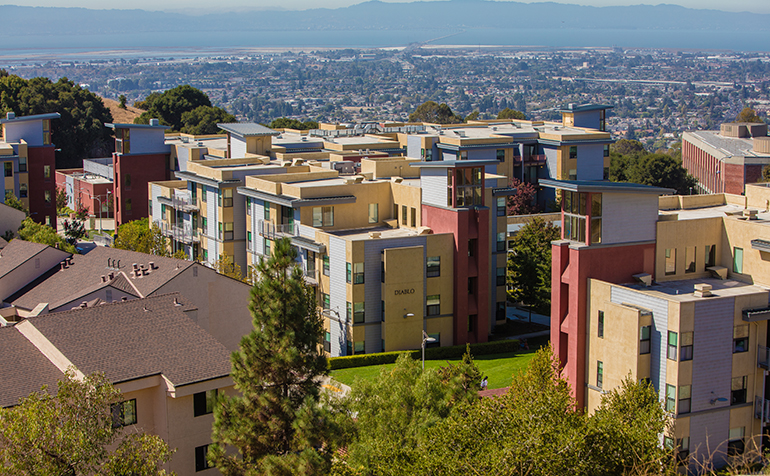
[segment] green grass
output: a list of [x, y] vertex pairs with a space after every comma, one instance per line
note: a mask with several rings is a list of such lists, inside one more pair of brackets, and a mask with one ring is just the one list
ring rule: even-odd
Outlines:
[[[488, 376], [488, 389], [502, 388], [509, 386], [513, 375], [520, 373], [527, 367], [534, 354], [534, 350], [487, 355], [474, 357], [474, 361], [479, 368], [483, 376]], [[385, 364], [381, 365], [333, 370], [330, 377], [349, 386], [354, 386], [357, 379], [370, 380], [375, 379], [382, 370], [388, 370], [393, 368], [395, 364]], [[430, 360], [425, 362], [426, 369], [434, 369], [446, 365], [447, 360]], [[462, 359], [458, 358], [449, 360], [454, 363]]]

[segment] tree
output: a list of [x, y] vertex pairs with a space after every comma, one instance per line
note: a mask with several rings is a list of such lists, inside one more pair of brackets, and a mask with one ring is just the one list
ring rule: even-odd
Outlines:
[[50, 226], [34, 222], [29, 216], [23, 222], [18, 231], [19, 239], [44, 244], [53, 247], [57, 246], [62, 250], [73, 254], [77, 253], [75, 247], [66, 241]]
[[219, 273], [237, 280], [242, 280], [243, 278], [241, 267], [237, 264], [233, 262], [232, 258], [228, 255], [220, 254], [218, 259], [214, 264], [214, 269]]
[[67, 208], [67, 203], [68, 201], [65, 189], [64, 187], [57, 187], [55, 193], [57, 213], [57, 216], [62, 216], [64, 209]]
[[517, 119], [524, 120], [527, 118], [523, 112], [506, 107], [498, 113], [497, 119]]
[[513, 239], [513, 247], [508, 259], [508, 280], [510, 287], [507, 295], [516, 302], [522, 302], [538, 312], [545, 314], [549, 313], [551, 289], [551, 242], [560, 238], [560, 230], [551, 223], [540, 217], [535, 217], [525, 225]]
[[5, 190], [5, 199], [4, 203], [8, 206], [24, 212], [29, 217], [29, 211], [21, 200], [17, 198], [11, 190]]
[[426, 101], [415, 109], [415, 111], [409, 115], [409, 122], [423, 122], [441, 124], [457, 124], [463, 122], [463, 118], [454, 114], [449, 106], [444, 103], [440, 104], [440, 105], [433, 101]]
[[66, 219], [63, 221], [63, 225], [65, 233], [65, 239], [67, 243], [73, 246], [76, 244], [79, 239], [81, 239], [87, 235], [83, 221], [78, 219], [74, 219], [70, 220]]
[[757, 116], [755, 111], [752, 108], [746, 107], [735, 117], [735, 122], [758, 123], [762, 123], [764, 122], [761, 118]]
[[140, 433], [123, 434], [122, 427], [113, 425], [111, 405], [120, 401], [120, 394], [102, 374], [95, 373], [80, 380], [69, 370], [64, 379], [59, 381], [56, 395], [49, 394], [46, 388], [23, 399], [15, 407], [0, 409], [0, 475], [31, 476], [70, 476], [95, 474], [116, 476], [129, 474], [138, 476], [166, 475], [160, 466], [170, 459], [172, 452], [161, 438]]
[[126, 103], [127, 99], [125, 95], [120, 95], [119, 98], [119, 103], [118, 107], [122, 109], [126, 109], [127, 108]]
[[56, 167], [60, 169], [82, 167], [82, 158], [87, 157], [102, 157], [109, 154], [113, 147], [113, 142], [110, 131], [103, 124], [114, 121], [109, 110], [104, 104], [101, 98], [64, 77], [54, 83], [50, 79], [40, 77], [26, 80], [0, 69], [0, 113], [4, 116], [6, 112], [15, 112], [17, 117], [56, 112], [61, 113], [61, 118], [51, 121], [52, 133], [52, 141], [57, 147]]
[[611, 181], [622, 177], [629, 182], [674, 189], [681, 195], [690, 193], [690, 187], [695, 187], [697, 180], [688, 174], [681, 161], [667, 154], [647, 154], [637, 157], [632, 157], [618, 160], [614, 167], [611, 161]]
[[761, 182], [770, 182], [770, 165], [767, 165], [762, 168], [761, 177]]
[[303, 122], [296, 119], [286, 118], [288, 117], [283, 117], [271, 121], [268, 127], [272, 129], [290, 129], [303, 130], [318, 129], [319, 126], [317, 121], [310, 120]]
[[637, 155], [646, 153], [646, 151], [643, 144], [637, 140], [619, 139], [611, 146], [611, 151], [621, 155]]
[[480, 113], [478, 110], [475, 110], [469, 114], [465, 117], [464, 122], [474, 121], [479, 119]]
[[523, 182], [513, 177], [510, 181], [510, 187], [516, 188], [516, 193], [508, 197], [508, 215], [523, 215], [537, 213], [539, 208], [533, 204], [537, 193], [537, 190], [533, 184], [527, 182]]
[[[320, 378], [327, 372], [326, 358], [318, 351], [321, 340], [322, 322], [317, 312], [314, 292], [305, 284], [302, 272], [295, 264], [296, 252], [288, 239], [276, 240], [273, 255], [256, 265], [260, 279], [252, 289], [249, 308], [253, 318], [254, 330], [241, 340], [240, 349], [232, 354], [232, 376], [238, 395], [219, 399], [214, 411], [215, 419], [209, 458], [225, 475], [258, 475], [327, 474], [334, 448], [330, 441], [329, 419], [325, 417], [327, 410], [319, 405]], [[236, 448], [238, 455], [226, 451], [227, 446]]]
[[[135, 106], [147, 110], [133, 121], [137, 124], [149, 124], [149, 119], [158, 118], [161, 124], [169, 126], [175, 131], [203, 134], [209, 134], [218, 133], [215, 120], [222, 119], [226, 122], [234, 122], [235, 118], [220, 108], [212, 107], [209, 97], [203, 92], [189, 85], [182, 85], [161, 93], [151, 93], [144, 101], [135, 103]], [[189, 113], [185, 118], [185, 113]]]
[[149, 219], [146, 217], [141, 219], [130, 221], [120, 226], [117, 231], [117, 237], [114, 242], [114, 248], [123, 249], [161, 256], [170, 256], [168, 239], [164, 237], [158, 225], [154, 223], [150, 226]]

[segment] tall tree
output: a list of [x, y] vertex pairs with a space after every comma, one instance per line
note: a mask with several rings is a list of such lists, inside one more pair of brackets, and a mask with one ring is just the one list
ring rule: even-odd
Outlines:
[[524, 113], [520, 111], [514, 110], [510, 108], [506, 107], [498, 113], [497, 119], [519, 119], [523, 120], [527, 118]]
[[551, 242], [560, 238], [560, 230], [549, 222], [540, 217], [535, 217], [524, 226], [513, 239], [513, 247], [508, 259], [508, 279], [510, 286], [508, 294], [515, 302], [521, 302], [528, 305], [532, 309], [544, 314], [549, 312], [551, 288]]
[[219, 132], [215, 122], [234, 122], [235, 118], [221, 108], [213, 107], [208, 96], [203, 92], [189, 85], [182, 85], [161, 93], [152, 93], [143, 101], [134, 104], [146, 111], [133, 121], [137, 124], [148, 124], [150, 119], [155, 118], [159, 119], [160, 123], [171, 127], [173, 131], [187, 132], [197, 134], [211, 134]]
[[455, 124], [463, 122], [463, 118], [453, 113], [450, 107], [446, 103], [439, 104], [433, 101], [427, 101], [416, 108], [414, 112], [410, 114], [409, 119], [410, 122], [422, 122], [442, 124]]
[[113, 425], [111, 405], [120, 401], [120, 394], [102, 374], [93, 374], [81, 380], [75, 379], [73, 372], [67, 372], [66, 377], [58, 383], [56, 395], [49, 394], [46, 388], [21, 400], [17, 406], [0, 410], [0, 475], [29, 476], [74, 476], [96, 474], [108, 476], [128, 475], [145, 476], [167, 474], [160, 466], [170, 459], [172, 452], [161, 438], [140, 433], [123, 434], [122, 426]]
[[117, 231], [117, 237], [114, 242], [114, 248], [122, 249], [161, 256], [170, 256], [169, 247], [169, 241], [162, 233], [158, 225], [155, 223], [150, 224], [149, 219], [146, 217], [141, 219], [130, 221], [120, 226]]
[[[249, 308], [253, 318], [254, 330], [241, 340], [240, 349], [232, 354], [232, 377], [239, 395], [221, 398], [214, 411], [215, 420], [209, 457], [224, 475], [266, 475], [325, 474], [330, 466], [332, 445], [327, 444], [329, 419], [324, 417], [327, 410], [319, 405], [320, 377], [327, 373], [326, 359], [320, 351], [322, 324], [316, 309], [314, 292], [305, 284], [301, 269], [295, 265], [296, 251], [287, 238], [275, 242], [273, 256], [256, 264], [259, 280], [252, 289]], [[238, 455], [226, 451], [228, 446], [236, 448]]]
[[70, 244], [50, 226], [34, 222], [29, 216], [23, 221], [21, 226], [18, 230], [18, 235], [19, 239], [43, 244], [54, 247], [57, 246], [62, 250], [73, 254], [77, 252], [74, 246]]
[[218, 107], [204, 106], [199, 106], [191, 111], [187, 111], [182, 114], [181, 119], [182, 125], [180, 131], [184, 133], [196, 135], [213, 134], [219, 132], [218, 123], [228, 123], [237, 122], [236, 117], [228, 113], [223, 109]]
[[735, 117], [735, 122], [761, 123], [764, 122], [761, 118], [757, 116], [756, 112], [752, 108], [746, 107]]

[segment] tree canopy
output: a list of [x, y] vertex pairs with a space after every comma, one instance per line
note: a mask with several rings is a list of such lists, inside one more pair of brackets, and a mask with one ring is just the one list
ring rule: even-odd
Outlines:
[[303, 130], [318, 129], [319, 125], [317, 121], [309, 120], [304, 122], [296, 119], [287, 118], [286, 116], [281, 118], [275, 119], [269, 123], [268, 127], [272, 129], [290, 129]]
[[536, 216], [520, 230], [513, 240], [513, 247], [508, 259], [508, 278], [510, 286], [508, 296], [516, 302], [521, 302], [541, 313], [549, 314], [551, 291], [551, 242], [560, 238], [560, 230], [550, 222], [546, 222], [543, 218]]
[[409, 115], [409, 122], [422, 122], [442, 124], [455, 124], [463, 122], [463, 118], [453, 113], [450, 107], [446, 103], [439, 104], [433, 101], [426, 101], [415, 109], [415, 111]]
[[507, 211], [507, 215], [524, 215], [538, 212], [538, 208], [534, 203], [537, 191], [534, 185], [528, 182], [523, 182], [513, 177], [510, 181], [510, 186], [516, 189], [516, 193], [508, 198]]
[[675, 189], [678, 194], [690, 194], [690, 187], [695, 187], [697, 181], [693, 176], [689, 175], [683, 166], [681, 160], [664, 153], [653, 153], [655, 154], [632, 155], [611, 155], [610, 181], [636, 183], [660, 187]]
[[218, 132], [217, 122], [235, 122], [236, 118], [219, 107], [213, 107], [208, 96], [203, 92], [189, 85], [182, 85], [161, 93], [152, 93], [146, 97], [144, 101], [136, 102], [133, 106], [146, 110], [133, 122], [137, 124], [149, 124], [149, 119], [158, 118], [161, 124], [169, 126], [175, 131], [193, 134], [214, 134]]
[[523, 120], [527, 118], [524, 113], [520, 111], [514, 110], [510, 108], [506, 107], [498, 113], [497, 119], [519, 119]]
[[27, 80], [0, 69], [0, 112], [4, 117], [6, 112], [14, 112], [17, 117], [58, 112], [62, 118], [51, 121], [52, 141], [60, 151], [56, 153], [56, 168], [71, 168], [82, 167], [82, 159], [89, 157], [103, 157], [113, 150], [113, 143], [110, 130], [103, 125], [113, 121], [112, 115], [100, 97], [64, 77], [53, 83], [49, 78], [39, 77]]
[[149, 224], [149, 218], [146, 217], [141, 219], [130, 221], [121, 225], [117, 231], [117, 236], [113, 245], [115, 248], [128, 250], [149, 254], [180, 259], [186, 259], [186, 255], [181, 251], [172, 254], [170, 251], [170, 241], [162, 233], [159, 227], [156, 223]]
[[[220, 398], [214, 410], [215, 421], [209, 458], [224, 475], [296, 475], [327, 474], [334, 446], [329, 444], [329, 419], [324, 417], [328, 409], [319, 405], [320, 379], [327, 371], [326, 359], [320, 352], [322, 324], [317, 312], [314, 293], [305, 283], [302, 272], [295, 264], [296, 252], [287, 238], [275, 241], [273, 255], [256, 265], [259, 280], [252, 289], [249, 307], [252, 315], [254, 330], [241, 340], [240, 349], [232, 354], [232, 377], [239, 395]], [[236, 448], [237, 453], [226, 450]]]
[[68, 370], [65, 379], [59, 381], [56, 395], [51, 395], [45, 388], [22, 399], [17, 406], [0, 409], [0, 475], [17, 476], [84, 476], [95, 474], [106, 476], [132, 475], [137, 476], [166, 475], [161, 465], [170, 459], [172, 452], [161, 438], [138, 432], [124, 433], [121, 426], [113, 425], [111, 405], [120, 402], [120, 394], [102, 374], [96, 373], [79, 380]]
[[38, 223], [27, 217], [23, 222], [18, 231], [18, 238], [24, 240], [43, 244], [54, 247], [57, 246], [62, 250], [73, 254], [77, 253], [75, 247], [69, 243], [51, 227], [47, 225]]
[[738, 114], [735, 119], [735, 122], [762, 123], [764, 122], [756, 113], [753, 108], [745, 107]]

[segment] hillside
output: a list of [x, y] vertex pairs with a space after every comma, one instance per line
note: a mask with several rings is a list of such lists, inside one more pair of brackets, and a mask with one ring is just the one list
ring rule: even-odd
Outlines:
[[135, 118], [139, 116], [143, 111], [128, 104], [126, 109], [119, 108], [119, 102], [112, 99], [102, 98], [104, 103], [109, 109], [112, 115], [114, 123], [133, 123]]

